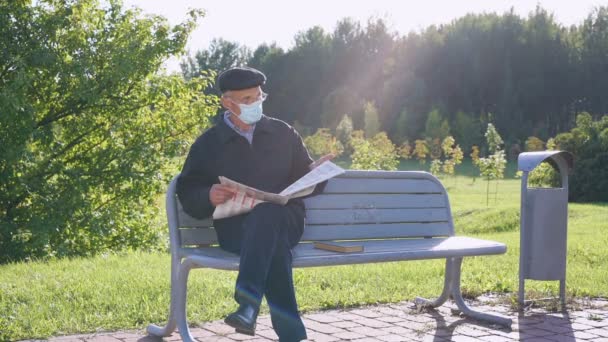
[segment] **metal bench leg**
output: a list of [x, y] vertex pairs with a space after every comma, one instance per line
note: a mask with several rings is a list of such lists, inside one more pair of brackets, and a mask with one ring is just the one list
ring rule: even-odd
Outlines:
[[175, 304], [177, 326], [183, 342], [194, 342], [195, 340], [190, 333], [187, 321], [186, 314], [187, 285], [188, 278], [190, 271], [193, 267], [192, 262], [188, 259], [187, 259], [181, 263], [179, 268], [176, 287], [176, 306]]
[[171, 293], [169, 313], [167, 324], [164, 327], [153, 324], [149, 324], [146, 330], [149, 335], [161, 337], [167, 337], [171, 335], [175, 330], [177, 325], [176, 316], [177, 287], [177, 275], [179, 267], [179, 260], [172, 260], [171, 269]]
[[440, 306], [445, 303], [451, 293], [454, 268], [451, 258], [446, 258], [446, 265], [444, 281], [444, 286], [441, 294], [438, 298], [434, 300], [430, 300], [420, 297], [416, 297], [414, 302], [417, 307], [426, 308], [432, 307], [436, 307]]
[[462, 257], [454, 258], [454, 275], [452, 287], [452, 296], [458, 307], [462, 312], [464, 314], [473, 318], [490, 322], [494, 323], [510, 328], [513, 321], [509, 318], [497, 315], [488, 314], [475, 311], [468, 307], [463, 298], [461, 293], [460, 284], [460, 275], [461, 271]]

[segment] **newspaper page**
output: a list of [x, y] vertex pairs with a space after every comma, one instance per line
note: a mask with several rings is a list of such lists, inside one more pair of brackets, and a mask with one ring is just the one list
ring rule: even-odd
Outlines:
[[279, 194], [270, 193], [259, 190], [234, 181], [222, 176], [219, 177], [221, 184], [230, 186], [236, 191], [231, 199], [216, 207], [213, 214], [213, 219], [220, 219], [245, 213], [250, 211], [258, 204], [264, 202], [269, 202], [284, 205], [292, 198], [303, 197], [313, 192], [316, 184], [320, 183], [344, 172], [344, 170], [330, 161], [326, 161], [315, 168], [284, 190]]

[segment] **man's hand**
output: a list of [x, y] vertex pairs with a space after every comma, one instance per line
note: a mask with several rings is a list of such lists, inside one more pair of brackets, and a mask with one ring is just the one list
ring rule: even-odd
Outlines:
[[227, 201], [234, 196], [235, 190], [228, 186], [220, 184], [215, 184], [211, 187], [209, 195], [210, 201], [213, 206], [217, 206]]
[[315, 161], [309, 165], [309, 169], [311, 170], [317, 167], [323, 163], [324, 162], [332, 159], [336, 156], [333, 154], [328, 154]]

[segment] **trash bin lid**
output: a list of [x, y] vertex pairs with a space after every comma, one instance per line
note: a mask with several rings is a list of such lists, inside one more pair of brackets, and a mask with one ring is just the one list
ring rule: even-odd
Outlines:
[[566, 170], [567, 174], [571, 174], [573, 167], [573, 156], [570, 152], [564, 151], [556, 151], [553, 150], [549, 151], [524, 152], [518, 155], [518, 170], [529, 172], [536, 168], [540, 164], [545, 161], [549, 162], [552, 166], [560, 171], [558, 166], [560, 161], [564, 161], [568, 169]]

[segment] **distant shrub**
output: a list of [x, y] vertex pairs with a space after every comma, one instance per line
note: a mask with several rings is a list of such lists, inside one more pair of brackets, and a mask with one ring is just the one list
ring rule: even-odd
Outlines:
[[595, 201], [608, 201], [608, 115], [604, 115], [600, 120], [593, 121], [592, 116], [586, 112], [578, 115], [576, 121], [576, 126], [569, 132], [558, 134], [555, 138], [555, 142], [559, 150], [565, 150], [574, 154], [575, 158], [574, 169], [572, 174], [569, 179], [569, 194], [571, 200], [584, 202]]
[[341, 142], [337, 138], [333, 136], [328, 128], [319, 128], [315, 134], [309, 136], [304, 139], [304, 143], [312, 155], [312, 157], [316, 159], [327, 154], [332, 154], [336, 157], [340, 156], [343, 152], [344, 148]]
[[426, 159], [429, 153], [430, 152], [426, 141], [424, 140], [420, 140], [420, 139], [415, 141], [415, 145], [413, 154], [414, 154], [419, 161], [420, 164], [424, 164], [426, 163]]
[[409, 141], [406, 141], [402, 143], [398, 149], [398, 154], [401, 159], [409, 159], [411, 158], [413, 154], [412, 147], [409, 143]]
[[352, 163], [351, 168], [355, 169], [374, 170], [397, 170], [398, 156], [396, 147], [389, 139], [385, 132], [380, 132], [370, 139], [365, 139], [361, 137], [356, 137], [352, 139], [352, 143], [354, 151], [352, 158]]
[[529, 136], [525, 143], [526, 147], [526, 151], [540, 151], [544, 150], [544, 145], [545, 145], [543, 141], [537, 137], [533, 136]]

